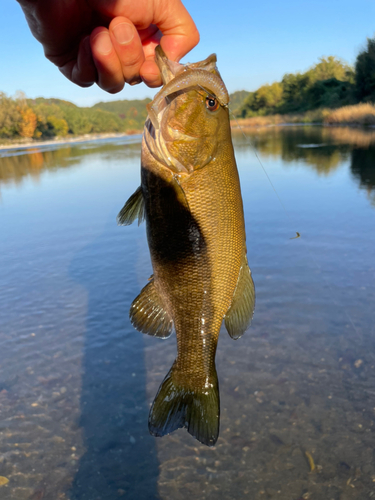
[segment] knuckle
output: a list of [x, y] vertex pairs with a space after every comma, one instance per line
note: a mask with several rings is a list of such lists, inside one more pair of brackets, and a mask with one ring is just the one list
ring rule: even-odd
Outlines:
[[143, 55], [137, 50], [138, 51], [130, 52], [130, 51], [125, 54], [122, 59], [122, 65], [125, 72], [128, 68], [128, 72], [133, 72], [131, 73], [137, 72], [134, 70], [138, 70], [142, 63]]

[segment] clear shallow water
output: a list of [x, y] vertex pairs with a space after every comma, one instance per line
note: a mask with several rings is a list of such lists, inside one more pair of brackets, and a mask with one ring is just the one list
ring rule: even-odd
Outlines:
[[[288, 213], [287, 217], [244, 135], [233, 134], [243, 193], [249, 257], [257, 292], [257, 304], [252, 328], [236, 343], [222, 330], [216, 359], [221, 391], [221, 433], [215, 449], [205, 448], [183, 430], [161, 439], [150, 437], [147, 428], [148, 408], [175, 355], [175, 337], [164, 342], [135, 332], [128, 319], [128, 307], [151, 273], [144, 226], [118, 227], [114, 218], [139, 183], [140, 145], [120, 140], [27, 151], [0, 151], [0, 474], [10, 481], [0, 488], [0, 499], [184, 499], [194, 496], [205, 499], [234, 498], [298, 500], [302, 498], [346, 500], [375, 497], [375, 230], [375, 132], [314, 127], [290, 127], [247, 131]], [[306, 451], [312, 456], [317, 467], [311, 472]], [[291, 241], [297, 230], [302, 237]]]

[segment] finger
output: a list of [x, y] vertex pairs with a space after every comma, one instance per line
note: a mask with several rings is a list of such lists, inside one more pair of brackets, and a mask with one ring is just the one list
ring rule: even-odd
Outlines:
[[109, 27], [109, 31], [112, 43], [120, 62], [123, 76], [125, 81], [131, 85], [142, 82], [139, 73], [139, 71], [145, 59], [140, 38], [136, 29], [132, 23], [126, 18], [121, 16], [112, 20]]
[[84, 87], [90, 86], [96, 82], [97, 78], [97, 73], [95, 65], [93, 59], [90, 46], [90, 37], [88, 36], [81, 41], [78, 52], [77, 62], [73, 68], [72, 75], [72, 81], [77, 84]]
[[155, 10], [153, 23], [157, 25], [163, 36], [160, 43], [165, 53], [171, 61], [178, 61], [199, 43], [199, 33], [192, 18], [180, 0], [163, 0], [165, 1], [155, 2]]
[[143, 43], [143, 47], [145, 56], [145, 61], [142, 66], [140, 70], [140, 75], [142, 79], [146, 85], [152, 88], [158, 87], [162, 85], [162, 81], [159, 69], [155, 62], [155, 50], [156, 46], [160, 43], [161, 34], [160, 32], [151, 39]]
[[111, 38], [107, 29], [103, 27], [100, 27], [93, 30], [90, 37], [91, 52], [98, 76], [98, 85], [104, 90], [110, 93], [116, 93], [122, 90], [124, 86], [124, 78], [122, 72], [121, 64], [112, 43]]
[[[180, 0], [122, 0], [118, 1], [112, 0], [105, 2], [101, 0], [91, 0], [90, 4], [95, 6], [102, 14], [111, 17], [121, 16], [125, 13], [128, 20], [132, 22], [138, 30], [145, 30], [151, 25], [156, 25], [163, 35], [160, 42], [163, 49], [169, 59], [178, 61], [194, 47], [199, 43], [199, 33], [190, 15]], [[151, 73], [152, 65], [146, 65], [147, 70]]]
[[149, 87], [154, 88], [162, 85], [162, 81], [159, 69], [155, 62], [155, 49], [158, 44], [159, 46], [162, 35], [155, 25], [151, 25], [148, 29], [139, 31], [139, 34], [142, 41], [144, 55], [145, 57], [145, 61], [140, 69], [140, 75], [144, 83]]
[[160, 72], [154, 60], [146, 60], [142, 66], [140, 70], [140, 75], [143, 82], [150, 88], [154, 88], [158, 87], [162, 85], [162, 81], [161, 77]]

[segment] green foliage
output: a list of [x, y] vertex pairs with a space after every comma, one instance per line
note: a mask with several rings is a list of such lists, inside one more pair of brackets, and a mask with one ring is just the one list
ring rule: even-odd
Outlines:
[[67, 101], [56, 99], [50, 99], [38, 98], [33, 100], [27, 99], [20, 93], [12, 98], [0, 92], [0, 138], [26, 137], [43, 138], [48, 139], [56, 136], [77, 135], [82, 135], [94, 133], [120, 133], [128, 131], [141, 130], [147, 117], [146, 105], [151, 99], [131, 101], [118, 101], [107, 103], [100, 103], [90, 108], [81, 108]]
[[325, 57], [320, 58], [320, 62], [307, 72], [309, 76], [311, 83], [318, 81], [333, 79], [336, 79], [340, 81], [347, 81], [354, 84], [354, 72], [352, 68], [345, 63], [333, 56]]
[[104, 111], [112, 113], [120, 119], [123, 129], [129, 130], [133, 129], [137, 130], [142, 129], [147, 117], [147, 110], [146, 106], [152, 99], [147, 98], [142, 100], [123, 100], [107, 102], [100, 102], [94, 105], [92, 109]]
[[358, 54], [356, 61], [355, 68], [355, 86], [357, 97], [360, 101], [370, 101], [375, 102], [375, 37], [371, 39], [367, 38], [367, 48]]
[[250, 93], [249, 91], [241, 90], [242, 91], [237, 91], [231, 94], [230, 93], [230, 98], [229, 105], [231, 112], [236, 115], [238, 111], [242, 106], [247, 97], [248, 97]]
[[[320, 120], [323, 111], [353, 104], [359, 101], [375, 101], [375, 37], [367, 40], [367, 47], [358, 55], [354, 70], [338, 58], [331, 56], [322, 59], [305, 73], [285, 74], [280, 82], [263, 85], [254, 92], [241, 91], [235, 92], [230, 96], [230, 110], [235, 116], [244, 118], [274, 114], [303, 113], [313, 121]], [[120, 132], [142, 130], [147, 116], [146, 105], [152, 100], [122, 100], [98, 103], [90, 108], [81, 108], [66, 100], [39, 98], [32, 100], [19, 93], [12, 97], [0, 92], [0, 138], [49, 138], [57, 136]]]
[[5, 93], [0, 92], [0, 137], [5, 138], [12, 137], [18, 134], [19, 127], [22, 121], [22, 117], [18, 99], [17, 98], [13, 99], [9, 97], [7, 97]]
[[310, 109], [314, 109], [322, 107], [327, 108], [335, 108], [347, 105], [352, 102], [353, 90], [353, 85], [347, 81], [340, 81], [335, 78], [331, 78], [321, 81], [318, 80], [308, 89], [306, 94]]
[[53, 115], [48, 117], [48, 122], [51, 126], [56, 136], [65, 136], [68, 134], [69, 128], [67, 121], [63, 118], [59, 118]]
[[322, 107], [333, 108], [354, 103], [354, 73], [351, 67], [333, 56], [325, 58], [321, 58], [318, 63], [305, 73], [285, 74], [281, 82], [276, 82], [270, 85], [264, 85], [256, 91], [249, 94], [242, 106], [238, 111], [236, 115], [244, 118], [255, 116], [279, 113], [283, 114], [287, 113], [304, 112]]

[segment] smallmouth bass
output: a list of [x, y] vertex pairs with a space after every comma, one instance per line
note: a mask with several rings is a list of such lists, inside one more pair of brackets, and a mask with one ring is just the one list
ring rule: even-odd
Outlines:
[[215, 365], [215, 356], [220, 329], [223, 321], [230, 336], [236, 340], [244, 333], [252, 319], [255, 302], [255, 289], [247, 261], [245, 228], [240, 185], [231, 138], [228, 104], [230, 98], [216, 66], [216, 56], [212, 55], [203, 61], [186, 65], [170, 62], [159, 45], [156, 49], [156, 61], [162, 74], [163, 86], [148, 107], [148, 116], [143, 135], [141, 161], [141, 185], [129, 199], [117, 217], [119, 224], [128, 225], [138, 218], [138, 223], [146, 220], [147, 235], [154, 275], [131, 305], [130, 318], [135, 328], [144, 333], [162, 338], [170, 337], [174, 325], [177, 338], [177, 358], [161, 385], [150, 410], [149, 429], [154, 436], [163, 436], [183, 427], [204, 445], [213, 446], [218, 439], [220, 410], [218, 381]]

